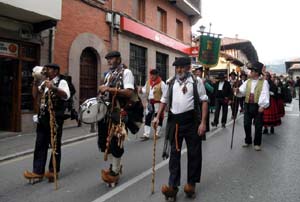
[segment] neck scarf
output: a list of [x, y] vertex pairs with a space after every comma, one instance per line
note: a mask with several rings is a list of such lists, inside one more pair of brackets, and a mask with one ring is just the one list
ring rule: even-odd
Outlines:
[[155, 85], [156, 85], [160, 83], [161, 81], [161, 79], [158, 75], [157, 77], [154, 81], [150, 79], [149, 82], [149, 83], [152, 89]]

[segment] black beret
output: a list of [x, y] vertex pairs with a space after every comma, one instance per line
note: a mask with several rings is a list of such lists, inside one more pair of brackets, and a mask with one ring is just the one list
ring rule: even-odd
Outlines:
[[173, 64], [173, 66], [176, 66], [174, 67], [179, 66], [186, 66], [191, 65], [191, 58], [189, 57], [179, 57], [178, 59], [177, 57]]
[[150, 69], [150, 74], [154, 75], [158, 75], [159, 73], [157, 69], [152, 69], [151, 71]]
[[53, 63], [49, 63], [43, 66], [46, 67], [55, 69], [59, 70], [60, 68], [61, 67], [57, 64]]
[[218, 79], [224, 79], [225, 78], [225, 74], [223, 73], [219, 73], [217, 77], [215, 78]]
[[203, 66], [198, 66], [194, 69], [197, 70], [203, 71]]
[[115, 57], [121, 57], [121, 55], [119, 51], [112, 51], [108, 53], [107, 53], [105, 57], [107, 59]]
[[262, 62], [256, 61], [252, 63], [248, 63], [247, 65], [248, 69], [252, 70], [256, 70], [255, 71], [261, 74], [262, 72], [262, 70], [264, 66], [264, 64], [260, 63]]
[[232, 75], [237, 76], [237, 74], [233, 71], [228, 75], [231, 76]]

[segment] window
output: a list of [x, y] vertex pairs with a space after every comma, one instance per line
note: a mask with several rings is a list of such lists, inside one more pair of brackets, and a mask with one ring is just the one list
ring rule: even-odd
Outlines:
[[136, 18], [138, 20], [142, 22], [146, 21], [145, 20], [145, 0], [134, 0], [132, 6], [132, 16]]
[[145, 85], [146, 77], [146, 48], [132, 44], [130, 44], [130, 60], [129, 67], [133, 74], [134, 75], [135, 83], [136, 84], [142, 86], [140, 85]]
[[182, 21], [181, 21], [177, 19], [176, 20], [176, 38], [180, 40], [183, 40], [183, 25]]
[[159, 30], [166, 33], [167, 31], [167, 15], [166, 11], [158, 7], [157, 12], [157, 20], [158, 30]]
[[159, 74], [163, 81], [166, 81], [167, 77], [167, 72], [168, 68], [167, 63], [168, 65], [168, 55], [158, 52], [156, 52], [156, 69], [158, 70]]

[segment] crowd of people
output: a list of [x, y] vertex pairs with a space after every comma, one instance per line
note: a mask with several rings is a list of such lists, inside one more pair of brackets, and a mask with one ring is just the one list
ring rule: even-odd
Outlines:
[[[247, 66], [249, 73], [231, 71], [228, 78], [224, 73], [219, 73], [215, 78], [210, 76], [209, 70], [202, 67], [191, 69], [191, 59], [187, 57], [179, 57], [174, 61], [175, 75], [163, 82], [156, 69], [151, 69], [149, 78], [144, 87], [136, 88], [133, 74], [129, 68], [122, 64], [121, 53], [117, 51], [111, 51], [105, 57], [110, 67], [103, 82], [99, 87], [99, 97], [109, 103], [107, 114], [98, 122], [98, 146], [100, 151], [104, 153], [104, 160], [109, 162], [109, 167], [101, 170], [102, 180], [110, 185], [118, 183], [122, 170], [121, 160], [125, 152], [124, 144], [128, 131], [136, 133], [141, 126], [137, 117], [144, 112], [140, 105], [141, 101], [138, 94], [144, 94], [147, 101], [146, 105], [144, 130], [141, 140], [150, 140], [151, 130], [154, 137], [158, 138], [164, 134], [165, 138], [163, 153], [163, 158], [169, 158], [169, 174], [168, 183], [162, 186], [161, 190], [166, 199], [171, 198], [175, 199], [180, 186], [181, 174], [180, 158], [183, 139], [187, 144], [188, 168], [186, 183], [184, 187], [184, 191], [188, 197], [194, 197], [196, 184], [200, 182], [202, 163], [202, 141], [206, 139], [206, 133], [213, 127], [217, 127], [220, 121], [222, 129], [226, 127], [229, 106], [231, 110], [231, 118], [236, 119], [238, 113], [244, 113], [244, 121], [245, 141], [242, 147], [249, 148], [253, 142], [255, 151], [261, 151], [262, 134], [274, 134], [275, 128], [281, 124], [281, 119], [285, 114], [284, 107], [285, 103], [289, 103], [294, 95], [294, 89], [299, 89], [300, 84], [299, 77], [295, 83], [289, 79], [265, 71], [264, 64], [257, 61], [252, 63]], [[44, 81], [33, 80], [33, 96], [41, 97], [37, 128], [37, 135], [34, 154], [32, 171], [24, 171], [24, 178], [31, 180], [42, 180], [45, 176], [51, 183], [58, 177], [61, 163], [61, 143], [64, 109], [64, 104], [70, 97], [70, 90], [67, 83], [60, 75], [60, 67], [56, 64], [46, 64], [44, 70]], [[48, 171], [44, 172], [47, 159], [47, 152], [53, 133], [56, 138], [55, 152], [52, 156], [56, 161], [50, 161]], [[165, 131], [162, 130], [165, 112], [167, 112], [166, 127]], [[255, 134], [253, 139], [251, 134], [252, 125], [255, 125]], [[209, 121], [209, 113], [214, 113], [213, 122]], [[222, 108], [221, 122], [219, 118]]]

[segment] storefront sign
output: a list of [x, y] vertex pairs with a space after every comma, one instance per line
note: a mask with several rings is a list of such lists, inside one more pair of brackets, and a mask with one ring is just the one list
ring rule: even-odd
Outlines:
[[121, 29], [132, 33], [156, 42], [163, 45], [168, 47], [179, 51], [189, 55], [191, 54], [190, 46], [180, 42], [172, 38], [158, 32], [148, 27], [125, 17], [121, 17]]
[[0, 54], [1, 56], [5, 56], [18, 57], [18, 45], [14, 43], [4, 42], [0, 41]]

